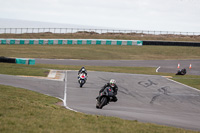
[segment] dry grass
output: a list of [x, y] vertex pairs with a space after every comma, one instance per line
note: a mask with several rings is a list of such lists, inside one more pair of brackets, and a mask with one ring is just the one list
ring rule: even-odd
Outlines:
[[171, 41], [183, 41], [196, 42], [200, 42], [200, 35], [178, 35], [166, 34], [158, 35], [150, 34], [132, 33], [104, 33], [100, 34], [93, 32], [87, 32], [69, 33], [51, 33], [48, 32], [44, 33], [33, 33], [15, 34], [0, 34], [0, 38], [12, 38], [35, 39], [110, 39], [129, 40], [152, 40]]

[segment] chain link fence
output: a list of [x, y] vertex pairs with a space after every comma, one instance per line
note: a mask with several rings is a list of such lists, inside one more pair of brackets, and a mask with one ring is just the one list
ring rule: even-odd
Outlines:
[[160, 31], [136, 30], [125, 30], [107, 29], [90, 29], [72, 28], [0, 28], [0, 34], [15, 34], [32, 33], [94, 33], [101, 34], [105, 33], [122, 34], [140, 34], [163, 35], [187, 35], [196, 36], [200, 35], [200, 32], [186, 32], [168, 31]]

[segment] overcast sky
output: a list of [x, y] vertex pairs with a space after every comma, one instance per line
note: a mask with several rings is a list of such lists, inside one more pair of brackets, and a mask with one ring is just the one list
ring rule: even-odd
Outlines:
[[50, 22], [72, 24], [76, 24], [96, 26], [137, 30], [175, 31], [200, 32], [200, 0], [0, 0], [0, 18], [18, 19], [39, 21], [46, 22]]

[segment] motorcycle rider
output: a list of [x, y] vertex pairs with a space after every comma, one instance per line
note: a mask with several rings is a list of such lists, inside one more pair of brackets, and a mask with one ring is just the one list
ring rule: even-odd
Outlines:
[[187, 71], [186, 70], [184, 67], [183, 69], [179, 70], [178, 71], [176, 74], [177, 75], [185, 75]]
[[79, 70], [78, 75], [78, 79], [80, 79], [80, 76], [83, 72], [85, 74], [86, 78], [87, 81], [87, 71], [84, 66]]
[[78, 75], [81, 75], [79, 74], [84, 73], [87, 77], [87, 71], [84, 66], [79, 70]]
[[[111, 78], [110, 82], [105, 84], [99, 92], [99, 94], [104, 91], [105, 88], [107, 87], [111, 87], [112, 88], [114, 92], [113, 91], [114, 95], [115, 96], [113, 96], [111, 101], [116, 102], [118, 100], [116, 96], [117, 95], [118, 87], [116, 84], [116, 80], [112, 79]], [[99, 101], [100, 100], [99, 97], [99, 95], [96, 99]]]

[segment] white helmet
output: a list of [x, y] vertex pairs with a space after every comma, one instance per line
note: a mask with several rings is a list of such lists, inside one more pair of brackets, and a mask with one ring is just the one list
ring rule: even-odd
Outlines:
[[116, 83], [117, 82], [113, 79], [111, 79], [110, 82], [111, 87], [114, 87]]

